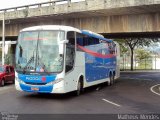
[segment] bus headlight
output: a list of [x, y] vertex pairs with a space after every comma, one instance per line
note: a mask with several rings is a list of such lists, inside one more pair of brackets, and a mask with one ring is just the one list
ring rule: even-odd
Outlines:
[[64, 80], [63, 78], [59, 78], [55, 80], [46, 84], [47, 85], [53, 85], [58, 83]]
[[15, 77], [15, 81], [16, 81], [22, 84], [25, 84], [25, 82], [24, 82], [17, 77]]

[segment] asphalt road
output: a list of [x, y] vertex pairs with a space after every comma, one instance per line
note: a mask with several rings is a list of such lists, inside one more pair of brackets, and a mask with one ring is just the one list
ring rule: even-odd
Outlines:
[[[0, 88], [0, 112], [6, 111], [7, 112], [17, 114], [124, 114], [128, 113], [135, 114], [145, 113], [143, 114], [160, 113], [160, 97], [159, 93], [160, 91], [160, 87], [157, 85], [160, 84], [160, 72], [143, 72], [139, 73], [133, 72], [135, 73], [129, 72], [121, 72], [121, 76], [118, 80], [115, 85], [111, 86], [106, 86], [103, 84], [86, 89], [84, 93], [80, 96], [76, 97], [71, 94], [60, 95], [42, 94], [30, 93], [20, 92], [15, 90], [14, 85], [9, 84], [9, 85]], [[153, 86], [153, 92], [151, 89]]]

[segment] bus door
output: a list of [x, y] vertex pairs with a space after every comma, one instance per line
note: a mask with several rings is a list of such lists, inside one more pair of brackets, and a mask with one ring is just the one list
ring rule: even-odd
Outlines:
[[66, 67], [65, 71], [66, 73], [70, 71], [74, 68], [75, 56], [75, 32], [70, 31], [70, 32], [67, 33], [67, 40], [69, 41], [66, 45], [66, 62], [65, 65], [66, 63], [65, 69]]

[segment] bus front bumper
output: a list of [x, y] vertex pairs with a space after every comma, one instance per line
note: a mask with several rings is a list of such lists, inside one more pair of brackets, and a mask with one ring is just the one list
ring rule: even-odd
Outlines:
[[15, 81], [15, 86], [18, 91], [32, 92], [41, 93], [58, 93], [56, 94], [61, 93], [65, 93], [64, 87], [63, 86], [63, 82], [58, 83], [53, 85], [32, 85], [19, 83], [18, 81]]

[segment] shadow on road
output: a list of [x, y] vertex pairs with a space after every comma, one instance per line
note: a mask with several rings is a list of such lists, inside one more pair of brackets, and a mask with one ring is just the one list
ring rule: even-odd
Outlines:
[[14, 85], [13, 83], [5, 83], [5, 85], [4, 86], [0, 86], [0, 88], [8, 87]]
[[[91, 87], [85, 88], [83, 93], [79, 96], [76, 96], [74, 92], [67, 93], [65, 94], [54, 94], [40, 93], [29, 93], [28, 95], [28, 93], [23, 96], [23, 97], [27, 98], [38, 99], [53, 99], [57, 100], [55, 99], [59, 100], [74, 99], [75, 99], [81, 96], [85, 96], [93, 93], [99, 91], [104, 90], [109, 87], [113, 87], [111, 86], [107, 86], [107, 83], [101, 83], [103, 84], [96, 85]], [[117, 85], [117, 82], [116, 83]]]

